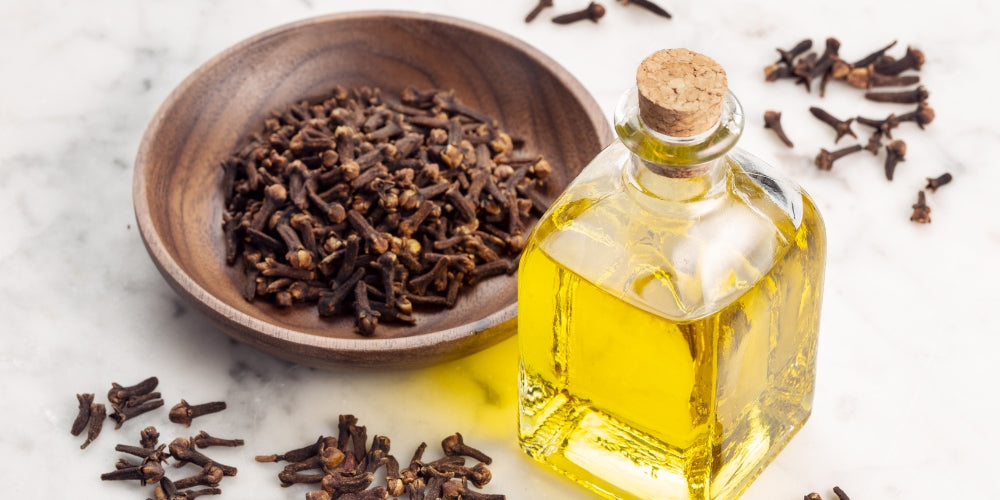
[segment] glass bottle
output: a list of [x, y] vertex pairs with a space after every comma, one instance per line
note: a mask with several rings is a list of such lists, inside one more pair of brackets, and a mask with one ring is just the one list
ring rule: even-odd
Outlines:
[[682, 48], [655, 52], [638, 67], [637, 87], [624, 95], [614, 117], [618, 139], [595, 158], [545, 213], [530, 236], [519, 267], [519, 437], [522, 448], [531, 456], [608, 498], [735, 499], [788, 442], [809, 416], [814, 386], [816, 346], [825, 262], [825, 229], [814, 203], [800, 188], [772, 173], [762, 161], [735, 147], [745, 125], [741, 106], [727, 87], [724, 70], [712, 59]]

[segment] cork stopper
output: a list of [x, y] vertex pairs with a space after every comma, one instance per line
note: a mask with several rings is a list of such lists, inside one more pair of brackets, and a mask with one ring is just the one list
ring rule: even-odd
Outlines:
[[691, 137], [710, 130], [719, 120], [727, 88], [727, 78], [724, 70], [716, 61], [702, 54], [679, 48], [658, 51], [645, 59], [636, 71], [640, 117], [647, 126], [660, 133], [676, 137]]

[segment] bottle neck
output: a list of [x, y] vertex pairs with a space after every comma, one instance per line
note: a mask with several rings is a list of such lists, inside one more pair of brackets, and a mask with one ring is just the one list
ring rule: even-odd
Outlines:
[[727, 176], [724, 158], [718, 158], [689, 169], [681, 167], [666, 171], [662, 166], [645, 161], [633, 154], [623, 173], [627, 184], [649, 197], [665, 201], [687, 201], [712, 197], [712, 195], [724, 191]]
[[647, 194], [661, 199], [682, 200], [705, 196], [722, 188], [725, 181], [724, 157], [737, 143], [743, 131], [744, 119], [742, 108], [732, 92], [727, 92], [719, 121], [707, 131], [691, 137], [675, 137], [660, 133], [646, 126], [640, 115], [637, 90], [633, 88], [622, 97], [615, 114], [615, 129], [621, 141], [632, 153], [631, 161], [624, 171], [628, 181]]

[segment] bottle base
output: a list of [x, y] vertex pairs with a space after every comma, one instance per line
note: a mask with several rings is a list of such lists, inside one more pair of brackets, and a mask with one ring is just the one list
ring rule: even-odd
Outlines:
[[[604, 497], [618, 499], [729, 500], [737, 498], [790, 441], [808, 417], [808, 413], [800, 414], [795, 423], [763, 422], [767, 418], [758, 411], [745, 419], [746, 426], [737, 443], [730, 443], [729, 449], [723, 450], [724, 444], [713, 447], [695, 445], [682, 449], [671, 446], [578, 399], [559, 393], [529, 417], [522, 415], [520, 443], [523, 450], [537, 461]], [[710, 442], [707, 438], [696, 441]]]

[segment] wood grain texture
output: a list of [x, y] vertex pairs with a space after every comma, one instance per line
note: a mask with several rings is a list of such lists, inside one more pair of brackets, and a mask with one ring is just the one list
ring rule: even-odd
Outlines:
[[152, 120], [144, 136], [136, 160], [133, 190], [135, 212], [143, 241], [158, 269], [180, 296], [199, 309], [229, 336], [281, 358], [315, 367], [408, 367], [425, 365], [470, 354], [516, 332], [516, 277], [496, 277], [465, 291], [454, 309], [418, 314], [416, 326], [380, 325], [373, 339], [356, 335], [352, 318], [321, 319], [312, 305], [283, 309], [262, 301], [246, 302], [239, 292], [240, 269], [225, 266], [221, 225], [223, 208], [220, 163], [246, 135], [259, 129], [271, 111], [301, 100], [325, 96], [333, 87], [380, 86], [385, 97], [397, 96], [406, 86], [449, 88], [466, 104], [497, 118], [503, 129], [527, 139], [527, 150], [544, 154], [554, 169], [547, 195], [552, 200], [613, 137], [608, 123], [596, 102], [576, 80], [551, 59], [525, 43], [481, 25], [442, 16], [397, 12], [361, 12], [308, 19], [268, 31], [235, 45], [201, 66], [168, 97]]

